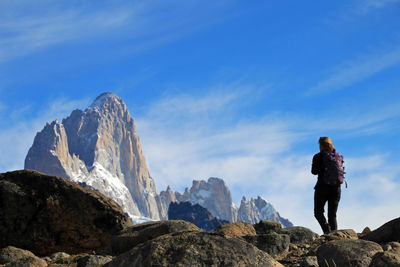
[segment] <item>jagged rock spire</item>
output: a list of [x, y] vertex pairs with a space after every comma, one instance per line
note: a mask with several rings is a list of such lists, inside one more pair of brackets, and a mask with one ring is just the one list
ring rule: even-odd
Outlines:
[[56, 121], [46, 126], [35, 138], [34, 144], [29, 151], [25, 161], [25, 168], [32, 169], [59, 176], [72, 180], [89, 184], [121, 204], [127, 212], [133, 215], [159, 219], [160, 215], [156, 198], [157, 194], [154, 182], [149, 173], [135, 125], [123, 100], [112, 93], [108, 92], [100, 95], [94, 101], [85, 111], [74, 110], [71, 115], [60, 123]]

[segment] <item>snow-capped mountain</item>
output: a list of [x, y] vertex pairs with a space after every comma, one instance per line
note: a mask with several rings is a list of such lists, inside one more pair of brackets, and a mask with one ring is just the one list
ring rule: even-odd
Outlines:
[[[179, 201], [189, 201], [194, 204], [198, 204], [204, 207], [210, 211], [214, 216], [220, 219], [232, 222], [236, 221], [237, 215], [237, 208], [233, 205], [231, 193], [229, 189], [223, 180], [219, 178], [210, 177], [207, 182], [202, 180], [194, 180], [188, 194], [187, 193], [181, 196], [178, 195], [177, 198]], [[188, 199], [186, 199], [188, 195]]]
[[107, 196], [118, 202], [130, 216], [142, 216], [154, 219], [160, 219], [155, 184], [149, 173], [145, 159], [143, 155], [139, 138], [135, 128], [134, 122], [130, 115], [124, 102], [112, 93], [103, 93], [85, 111], [74, 110], [69, 117], [60, 122], [56, 121], [46, 125], [42, 131], [37, 134], [25, 160], [25, 168], [37, 170], [48, 174], [57, 175], [76, 182], [83, 182], [95, 188]]
[[261, 199], [243, 201], [238, 209], [234, 204], [229, 189], [223, 180], [218, 178], [210, 178], [206, 181], [193, 181], [192, 187], [182, 194], [175, 192], [169, 187], [158, 195], [156, 189], [154, 181], [150, 175], [134, 123], [125, 104], [122, 99], [111, 93], [103, 93], [85, 110], [73, 110], [70, 116], [60, 122], [56, 120], [46, 124], [42, 131], [38, 132], [25, 160], [25, 169], [31, 169], [65, 178], [94, 188], [119, 203], [125, 211], [137, 222], [152, 220], [168, 219], [168, 207], [171, 202], [183, 202], [188, 201], [194, 204], [198, 204], [210, 211], [213, 216], [230, 222], [245, 221], [253, 223], [261, 219], [283, 220], [270, 204]]
[[275, 210], [273, 206], [264, 199], [259, 196], [256, 200], [252, 198], [248, 201], [245, 200], [247, 199], [243, 196], [238, 212], [238, 221], [248, 222], [252, 224], [258, 223], [261, 220], [271, 220], [279, 222], [285, 227], [289, 227], [293, 225], [289, 220], [281, 217], [279, 213]]
[[232, 196], [229, 189], [223, 180], [219, 178], [212, 177], [207, 180], [209, 181], [199, 180], [201, 181], [194, 180], [191, 189], [186, 188], [183, 194], [177, 192], [173, 193], [169, 185], [166, 191], [161, 191], [160, 193], [162, 206], [168, 210], [168, 207], [171, 202], [190, 202], [193, 204], [198, 204], [210, 211], [212, 215], [220, 219], [232, 222], [242, 221], [254, 224], [259, 222], [261, 220], [273, 220], [279, 222], [285, 227], [293, 226], [289, 220], [282, 218], [272, 205], [262, 198], [260, 196], [256, 199], [251, 198], [248, 202], [243, 196], [239, 209], [232, 201]]

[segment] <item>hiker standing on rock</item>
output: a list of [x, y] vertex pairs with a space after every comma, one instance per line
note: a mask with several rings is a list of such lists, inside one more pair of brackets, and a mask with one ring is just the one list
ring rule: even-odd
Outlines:
[[[343, 158], [336, 150], [329, 137], [321, 137], [319, 140], [320, 152], [314, 155], [312, 163], [312, 174], [318, 175], [318, 180], [314, 188], [315, 189], [314, 200], [314, 215], [323, 230], [324, 234], [326, 234], [337, 229], [337, 222], [336, 215], [341, 195], [341, 184], [343, 183], [344, 175]], [[324, 213], [324, 207], [327, 201], [328, 203], [328, 223], [326, 220]]]

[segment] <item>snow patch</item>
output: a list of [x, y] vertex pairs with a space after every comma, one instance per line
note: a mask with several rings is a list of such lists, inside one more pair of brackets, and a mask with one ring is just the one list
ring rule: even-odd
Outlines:
[[211, 193], [212, 192], [208, 191], [202, 189], [200, 190], [197, 192], [196, 191], [196, 196], [198, 196], [202, 198], [203, 199], [207, 199], [211, 197]]
[[133, 224], [136, 225], [134, 224], [139, 224], [149, 222], [155, 221], [149, 218], [145, 217], [130, 215], [129, 216], [131, 219]]
[[55, 150], [51, 149], [49, 151], [53, 156], [58, 157], [57, 152], [56, 154]]
[[140, 213], [132, 198], [132, 197], [128, 189], [120, 180], [117, 176], [111, 173], [98, 162], [94, 162], [93, 166], [91, 168], [89, 175], [85, 174], [81, 169], [77, 170], [71, 171], [71, 180], [75, 182], [85, 183], [89, 186], [94, 188], [108, 197], [112, 199], [118, 203], [122, 207], [124, 211], [128, 213], [131, 217], [134, 216], [140, 215]]
[[104, 93], [97, 97], [93, 103], [89, 106], [89, 109], [94, 109], [92, 110], [101, 109], [104, 105], [104, 104], [108, 99], [112, 99], [112, 101], [119, 102], [117, 103], [121, 102], [119, 98], [115, 95], [113, 93], [107, 92], [108, 93]]
[[223, 179], [214, 177], [210, 177], [207, 182], [209, 184], [221, 184], [219, 183], [225, 184]]

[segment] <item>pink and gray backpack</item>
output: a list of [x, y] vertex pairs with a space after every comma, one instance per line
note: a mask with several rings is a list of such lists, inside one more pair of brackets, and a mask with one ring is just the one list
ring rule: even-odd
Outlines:
[[323, 167], [324, 169], [323, 180], [325, 184], [332, 185], [338, 185], [343, 183], [344, 179], [344, 173], [345, 175], [344, 169], [343, 162], [344, 164], [343, 158], [339, 153], [335, 152], [322, 152]]

